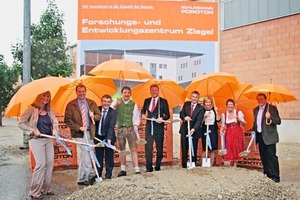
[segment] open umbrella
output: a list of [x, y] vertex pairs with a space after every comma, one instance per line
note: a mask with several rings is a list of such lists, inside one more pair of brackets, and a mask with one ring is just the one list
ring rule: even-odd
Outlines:
[[269, 84], [260, 84], [258, 85], [253, 87], [246, 91], [244, 94], [250, 99], [256, 100], [256, 96], [261, 93], [265, 94], [267, 97], [268, 102], [272, 102], [276, 103], [283, 102], [288, 102], [297, 100], [296, 98], [288, 89], [281, 85]]
[[[257, 95], [261, 93], [265, 94], [267, 97], [267, 101], [271, 103], [273, 102], [275, 103], [284, 102], [288, 102], [297, 100], [295, 96], [286, 88], [285, 87], [280, 85], [276, 85], [271, 83], [272, 84], [261, 84], [253, 87], [246, 91], [245, 94], [249, 99], [256, 99]], [[271, 124], [272, 120], [267, 120], [266, 118], [266, 124], [269, 125]], [[268, 112], [269, 110], [269, 105], [267, 108]]]
[[94, 75], [108, 77], [115, 79], [122, 80], [128, 79], [135, 80], [152, 79], [153, 77], [152, 76], [147, 70], [137, 63], [132, 61], [119, 59], [114, 59], [107, 61], [100, 64], [90, 71], [89, 74]]
[[226, 110], [226, 103], [227, 99], [231, 99], [235, 100], [236, 108], [234, 109], [242, 111], [245, 117], [245, 120], [247, 123], [243, 129], [247, 130], [251, 129], [254, 121], [253, 116], [253, 109], [257, 106], [257, 102], [248, 98], [244, 95], [244, 92], [253, 87], [253, 86], [249, 84], [231, 83], [227, 83], [224, 85], [218, 90], [214, 93], [214, 97], [216, 106], [218, 107], [219, 113], [224, 113]]
[[168, 100], [169, 107], [172, 108], [179, 105], [183, 104], [185, 100], [186, 94], [187, 92], [178, 84], [175, 81], [166, 79], [160, 79], [162, 80], [155, 79], [151, 79], [146, 82], [140, 84], [132, 88], [132, 99], [141, 107], [142, 107], [145, 99], [151, 96], [150, 91], [150, 86], [153, 84], [157, 84], [159, 88], [159, 96]]
[[47, 91], [50, 91], [52, 98], [56, 93], [59, 88], [68, 84], [71, 83], [71, 80], [66, 78], [60, 77], [47, 77], [35, 80], [21, 87], [17, 92], [12, 98], [9, 103], [5, 111], [5, 117], [17, 116], [17, 117], [22, 115], [23, 113], [27, 108], [35, 99], [37, 95]]
[[215, 73], [208, 73], [197, 77], [188, 85], [186, 89], [187, 93], [187, 96], [190, 96], [193, 91], [197, 91], [200, 93], [201, 97], [208, 96], [212, 96], [214, 92], [221, 88], [224, 84], [229, 82], [238, 83], [238, 81], [234, 75], [228, 73], [222, 72], [217, 72]]
[[72, 100], [78, 97], [75, 90], [77, 85], [81, 83], [82, 84], [86, 86], [87, 90], [86, 97], [93, 100], [99, 105], [101, 104], [101, 98], [104, 94], [108, 94], [112, 96], [117, 90], [117, 89], [114, 82], [111, 78], [106, 78], [94, 76], [83, 76], [71, 83], [65, 86], [60, 88], [57, 92], [52, 101], [52, 104], [55, 111], [60, 114], [64, 114], [65, 112], [66, 105]]

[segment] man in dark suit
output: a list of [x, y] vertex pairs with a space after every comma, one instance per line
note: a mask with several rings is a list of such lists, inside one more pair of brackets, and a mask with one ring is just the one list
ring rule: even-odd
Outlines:
[[277, 129], [277, 125], [281, 125], [281, 120], [278, 111], [276, 107], [272, 105], [267, 103], [267, 99], [265, 94], [258, 94], [256, 100], [257, 98], [258, 106], [253, 110], [254, 116], [254, 122], [252, 130], [256, 132], [256, 143], [258, 143], [261, 160], [262, 161], [264, 174], [265, 174], [275, 182], [280, 182], [279, 167], [278, 157], [276, 155], [276, 145], [279, 141], [279, 138]]
[[[150, 92], [152, 97], [145, 99], [143, 106], [141, 110], [142, 117], [143, 119], [150, 118], [156, 120], [147, 120], [146, 125], [146, 132], [145, 139], [147, 142], [145, 145], [146, 167], [146, 172], [152, 172], [153, 170], [152, 162], [153, 154], [153, 143], [155, 140], [156, 148], [156, 160], [155, 171], [160, 171], [161, 163], [163, 156], [164, 131], [164, 123], [160, 120], [168, 120], [170, 117], [169, 107], [166, 99], [159, 97], [159, 86], [155, 84], [150, 86]], [[147, 111], [147, 116], [145, 115]]]
[[[101, 140], [106, 140], [107, 143], [112, 145], [116, 142], [116, 138], [114, 128], [116, 123], [117, 117], [117, 111], [110, 107], [112, 100], [111, 96], [109, 95], [103, 95], [101, 99], [102, 105], [103, 106], [98, 107], [101, 113], [101, 117], [100, 121], [96, 122], [96, 138], [100, 139]], [[99, 147], [95, 148], [96, 150], [96, 156], [98, 160], [100, 165], [101, 165], [99, 169], [97, 167], [100, 178], [102, 176], [103, 166], [103, 159], [105, 158], [106, 171], [105, 176], [106, 179], [111, 179], [112, 175], [112, 171], [114, 166], [114, 150], [105, 146], [106, 147]], [[94, 140], [95, 144], [96, 144], [100, 142], [98, 140]]]
[[[197, 159], [198, 140], [201, 136], [201, 131], [200, 127], [202, 123], [204, 114], [205, 112], [204, 108], [198, 103], [199, 101], [200, 95], [198, 91], [193, 91], [191, 95], [191, 101], [186, 101], [184, 104], [180, 113], [180, 117], [182, 121], [182, 123], [179, 132], [181, 135], [181, 154], [182, 166], [183, 168], [187, 168], [187, 162], [189, 146], [188, 141], [188, 135], [191, 134], [192, 136], [194, 155], [192, 156], [192, 160], [196, 165]], [[188, 131], [188, 122], [190, 122], [190, 134]]]

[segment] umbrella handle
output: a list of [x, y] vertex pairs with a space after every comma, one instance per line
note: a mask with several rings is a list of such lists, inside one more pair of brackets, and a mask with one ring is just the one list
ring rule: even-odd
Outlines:
[[[266, 117], [266, 125], [271, 125], [272, 121], [271, 119], [267, 119]], [[268, 103], [267, 112], [269, 112], [269, 107], [270, 103], [269, 105]]]

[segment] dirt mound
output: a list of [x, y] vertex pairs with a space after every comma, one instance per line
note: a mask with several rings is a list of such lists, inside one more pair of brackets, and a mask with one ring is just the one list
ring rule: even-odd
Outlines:
[[148, 173], [143, 173], [140, 175], [134, 175], [107, 180], [85, 188], [76, 192], [64, 199], [68, 200], [105, 199], [123, 199], [133, 200], [148, 199], [252, 199], [296, 199], [294, 192], [277, 184], [262, 175], [262, 173], [255, 170], [250, 170], [242, 168], [224, 167], [217, 167], [205, 168], [197, 167], [189, 170], [178, 167], [165, 167], [163, 171]]

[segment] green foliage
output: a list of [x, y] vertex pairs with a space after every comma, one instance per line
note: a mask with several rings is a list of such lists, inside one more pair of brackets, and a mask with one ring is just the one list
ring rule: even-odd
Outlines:
[[2, 113], [12, 97], [15, 93], [17, 89], [15, 84], [18, 80], [19, 74], [20, 76], [21, 67], [17, 65], [15, 65], [12, 67], [8, 67], [6, 63], [5, 63], [3, 59], [4, 59], [3, 55], [0, 55], [0, 113]]
[[[50, 75], [53, 76], [61, 76], [65, 77], [70, 76], [75, 66], [71, 61], [66, 54], [65, 50], [67, 45], [67, 39], [65, 33], [63, 29], [64, 19], [63, 21], [64, 14], [59, 11], [56, 5], [53, 0], [49, 0], [47, 9], [43, 13], [40, 18], [40, 23], [31, 25], [31, 76], [33, 79], [37, 79], [45, 77]], [[17, 62], [22, 63], [23, 57], [23, 44], [17, 43], [12, 50], [13, 56]]]

